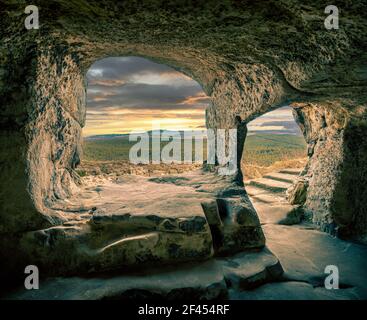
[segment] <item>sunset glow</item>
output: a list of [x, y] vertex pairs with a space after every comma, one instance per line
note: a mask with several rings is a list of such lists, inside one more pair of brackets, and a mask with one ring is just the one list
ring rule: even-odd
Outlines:
[[[156, 63], [140, 57], [115, 57], [100, 60], [93, 64], [87, 74], [88, 85], [87, 90], [87, 122], [82, 134], [86, 136], [112, 134], [124, 134], [133, 131], [145, 131], [152, 130], [152, 125], [159, 123], [160, 128], [166, 130], [197, 130], [205, 128], [205, 112], [210, 100], [196, 81], [166, 65]], [[283, 107], [259, 117], [248, 124], [249, 134], [256, 132], [267, 132], [300, 134], [299, 128], [294, 121], [291, 108]]]
[[84, 136], [107, 134], [117, 134], [128, 133], [133, 130], [139, 130], [143, 131], [152, 130], [152, 123], [159, 124], [162, 129], [173, 130], [202, 129], [205, 125], [205, 109], [208, 105], [209, 99], [198, 83], [187, 76], [165, 65], [160, 64], [138, 57], [120, 57], [116, 58], [109, 58], [98, 61], [90, 68], [87, 74], [88, 85], [87, 92], [87, 118], [86, 125], [83, 131]]

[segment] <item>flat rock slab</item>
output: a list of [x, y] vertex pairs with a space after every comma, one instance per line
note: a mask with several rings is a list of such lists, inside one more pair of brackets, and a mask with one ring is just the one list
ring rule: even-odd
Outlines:
[[246, 252], [238, 254], [222, 261], [224, 276], [229, 287], [237, 290], [252, 289], [257, 287], [265, 283], [280, 280], [283, 273], [282, 267], [277, 257], [266, 248], [265, 248], [259, 252]]
[[181, 186], [166, 184], [158, 184], [139, 177], [138, 181], [131, 180], [129, 181], [109, 182], [99, 187], [100, 201], [95, 202], [97, 208], [93, 213], [92, 219], [95, 224], [121, 224], [127, 227], [132, 226], [144, 228], [164, 230], [172, 232], [203, 232], [207, 231], [205, 227], [206, 223], [205, 215], [201, 206], [202, 202], [213, 197], [207, 196], [196, 193], [194, 188], [186, 186]]
[[[66, 219], [62, 223], [49, 228], [28, 232], [21, 238], [21, 248], [30, 255], [38, 258], [37, 262], [40, 266], [54, 275], [95, 273], [122, 269], [133, 269], [137, 266], [148, 266], [206, 260], [218, 252], [228, 255], [251, 248], [263, 248], [265, 240], [258, 217], [242, 186], [235, 182], [231, 178], [200, 170], [182, 174], [152, 177], [129, 175], [119, 177], [113, 176], [108, 178], [94, 177], [87, 177], [79, 192], [68, 199], [52, 203], [52, 208]], [[207, 215], [214, 221], [214, 225], [207, 221]]]
[[311, 285], [318, 288], [323, 288], [325, 277], [329, 274], [325, 274], [325, 267], [329, 265], [333, 265], [338, 267], [340, 279], [339, 282], [341, 290], [328, 290], [329, 295], [335, 294], [336, 299], [339, 292], [347, 290], [358, 296], [359, 299], [367, 299], [367, 279], [366, 275], [367, 259], [367, 246], [341, 240], [319, 231], [302, 228], [302, 225], [298, 226], [284, 226], [273, 224], [263, 225], [269, 249], [278, 257], [282, 264], [284, 271], [284, 277], [289, 281], [306, 282]]
[[6, 299], [55, 300], [108, 299], [162, 298], [171, 300], [178, 299], [191, 299], [208, 300], [227, 297], [229, 288], [239, 290], [252, 289], [265, 283], [281, 279], [283, 270], [278, 260], [268, 249], [264, 249], [256, 252], [244, 252], [225, 259], [219, 258], [209, 260], [205, 262], [193, 264], [183, 264], [179, 267], [163, 267], [159, 269], [144, 270], [144, 273], [127, 275], [99, 276], [84, 278], [80, 277], [58, 278], [51, 278], [40, 283], [40, 290], [29, 290], [21, 289], [9, 295]]
[[281, 181], [281, 182], [285, 182], [291, 184], [294, 182], [297, 177], [293, 174], [290, 174], [278, 172], [273, 172], [264, 176], [264, 178]]
[[[265, 204], [284, 203], [284, 196], [278, 194], [268, 193], [264, 193], [256, 195], [251, 195], [251, 199], [253, 203], [255, 202], [259, 202]], [[247, 186], [246, 189], [247, 191]]]
[[270, 174], [267, 178], [261, 178], [249, 181], [247, 184], [251, 186], [271, 192], [285, 192], [291, 185], [291, 183], [277, 180], [271, 178]]
[[289, 225], [296, 224], [301, 222], [301, 217], [302, 211], [297, 212], [298, 207], [283, 202], [265, 203], [260, 202], [255, 200], [253, 203], [262, 224], [267, 224], [271, 223], [276, 224], [282, 224]]
[[212, 260], [194, 265], [189, 265], [179, 268], [167, 268], [163, 271], [151, 270], [151, 274], [129, 275], [124, 275], [104, 277], [83, 278], [79, 277], [61, 278], [53, 278], [41, 283], [39, 290], [23, 290], [15, 293], [8, 298], [13, 299], [48, 300], [85, 300], [115, 299], [124, 298], [128, 299], [143, 298], [163, 298], [171, 300], [178, 299], [187, 297], [207, 300], [226, 296], [227, 289], [221, 266], [217, 261]]
[[301, 173], [303, 169], [295, 168], [294, 169], [290, 168], [288, 169], [283, 169], [278, 172], [281, 173], [288, 174], [292, 175], [297, 176]]
[[354, 289], [332, 290], [328, 290], [324, 288], [315, 288], [311, 285], [307, 283], [289, 281], [291, 282], [269, 283], [264, 285], [252, 291], [243, 291], [241, 292], [233, 290], [229, 290], [229, 299], [234, 300], [350, 300], [357, 299], [358, 295]]
[[[42, 257], [41, 265], [60, 265], [60, 273], [71, 272], [81, 274], [98, 271], [105, 271], [143, 264], [155, 264], [189, 261], [196, 260], [201, 261], [213, 256], [212, 236], [201, 203], [214, 198], [213, 194], [197, 192], [193, 186], [149, 181], [149, 177], [127, 175], [113, 181], [107, 179], [88, 182], [84, 185], [82, 191], [62, 203], [58, 204], [58, 208], [70, 219], [62, 225], [28, 233], [21, 243], [33, 254]], [[74, 265], [58, 262], [60, 255], [70, 259]], [[172, 181], [181, 181], [185, 178], [169, 176]], [[86, 208], [91, 208], [89, 212], [85, 213]], [[80, 211], [78, 216], [78, 206]]]

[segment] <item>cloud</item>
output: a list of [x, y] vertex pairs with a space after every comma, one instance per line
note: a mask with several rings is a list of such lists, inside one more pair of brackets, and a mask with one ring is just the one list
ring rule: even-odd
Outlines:
[[115, 57], [100, 60], [93, 64], [87, 73], [87, 117], [86, 126], [83, 131], [84, 135], [120, 132], [126, 132], [137, 127], [142, 126], [149, 130], [153, 121], [161, 120], [162, 124], [168, 128], [180, 129], [205, 126], [205, 110], [209, 103], [209, 99], [196, 81], [166, 65], [159, 64], [140, 57]]
[[87, 77], [88, 81], [100, 79], [121, 80], [125, 80], [129, 82], [140, 83], [150, 83], [153, 78], [153, 82], [161, 81], [165, 82], [168, 80], [177, 79], [184, 83], [191, 83], [193, 80], [170, 67], [166, 65], [153, 62], [144, 58], [131, 56], [133, 57], [113, 57], [100, 60], [93, 64], [87, 73]]
[[[109, 87], [120, 86], [126, 84], [126, 80], [120, 79], [113, 79], [115, 80], [109, 79], [110, 80], [104, 79], [93, 79], [88, 82], [88, 89], [89, 91], [93, 91], [93, 88], [96, 92], [97, 91], [103, 90], [105, 87]], [[100, 87], [100, 89], [97, 88]]]
[[293, 116], [291, 107], [286, 106], [265, 114], [259, 117], [252, 121], [248, 124], [248, 128], [250, 132], [272, 132], [276, 131], [280, 133], [284, 133], [301, 135], [302, 134], [298, 125], [295, 121]]
[[[150, 130], [152, 121], [160, 120], [165, 129], [205, 128], [205, 109], [209, 104], [210, 100], [196, 81], [166, 65], [156, 63], [141, 57], [114, 57], [100, 60], [93, 64], [87, 73], [87, 117], [86, 126], [83, 131], [85, 135], [90, 134], [118, 133], [125, 132], [136, 128]], [[283, 107], [271, 112], [267, 113], [248, 124], [249, 131], [280, 131], [286, 133], [299, 133], [299, 129], [293, 118], [291, 107]]]
[[204, 111], [209, 102], [209, 98], [205, 94], [199, 84], [190, 78], [168, 66], [156, 63], [140, 57], [115, 57], [99, 60], [91, 67], [87, 74], [88, 85], [87, 92], [87, 113], [98, 110], [105, 113], [105, 117], [112, 110], [119, 110], [122, 112], [125, 110], [135, 110], [137, 117], [142, 117], [142, 110], [149, 109], [159, 111], [163, 114], [169, 110], [180, 110], [182, 111], [190, 109], [201, 109], [204, 123]]
[[[167, 85], [156, 85], [129, 83], [117, 86], [113, 86], [93, 85], [88, 88], [87, 106], [92, 109], [97, 108], [112, 107], [131, 108], [142, 109], [140, 108], [165, 109], [178, 109], [187, 108], [187, 104], [190, 104], [194, 108], [198, 107], [203, 109], [207, 106], [209, 99], [205, 96], [199, 86], [195, 84], [191, 86], [178, 87]], [[104, 100], [100, 101], [102, 95]]]

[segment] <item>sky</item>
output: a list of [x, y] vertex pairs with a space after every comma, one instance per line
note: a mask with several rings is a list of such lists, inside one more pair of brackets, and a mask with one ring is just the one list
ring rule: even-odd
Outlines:
[[301, 131], [297, 123], [295, 122], [292, 111], [292, 108], [288, 106], [284, 106], [273, 111], [267, 113], [257, 118], [252, 121], [247, 125], [249, 134], [253, 133], [252, 134], [261, 132], [265, 133], [284, 134], [302, 135]]
[[[113, 57], [100, 60], [93, 64], [87, 73], [87, 116], [86, 125], [83, 130], [83, 136], [130, 133], [132, 130], [141, 131], [153, 130], [152, 124], [159, 125], [161, 129], [170, 130], [196, 130], [205, 128], [205, 110], [209, 103], [209, 99], [196, 81], [166, 65], [156, 63], [140, 57]], [[295, 124], [290, 107], [284, 107], [257, 118], [248, 125], [250, 132], [261, 132], [272, 131], [276, 133], [294, 133], [299, 127]]]
[[115, 134], [128, 133], [134, 130], [143, 131], [152, 130], [152, 121], [155, 121], [155, 125], [159, 124], [162, 129], [171, 130], [194, 129], [205, 129], [205, 110], [209, 103], [209, 100], [198, 83], [185, 75], [165, 65], [159, 64], [140, 57], [118, 57], [100, 60], [93, 64], [87, 74], [87, 121], [83, 132], [84, 136], [103, 134]]

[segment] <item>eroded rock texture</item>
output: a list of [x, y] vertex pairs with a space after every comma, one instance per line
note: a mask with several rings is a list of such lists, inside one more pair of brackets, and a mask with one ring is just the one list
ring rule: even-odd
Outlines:
[[344, 237], [348, 237], [365, 234], [366, 230], [367, 214], [364, 202], [367, 190], [366, 185], [367, 131], [367, 120], [358, 116], [366, 111], [363, 106], [347, 108], [336, 102], [315, 105], [311, 104], [305, 105], [297, 105], [294, 110], [296, 120], [299, 124], [304, 133], [305, 138], [308, 144], [308, 154], [310, 158], [302, 176], [307, 186], [305, 205], [306, 209], [312, 212], [313, 220], [324, 230]]
[[324, 1], [316, 0], [306, 4], [299, 0], [269, 1], [146, 1], [142, 2], [90, 1], [32, 1], [40, 10], [40, 30], [28, 30], [24, 28], [24, 4], [4, 0], [0, 14], [1, 43], [0, 47], [1, 162], [0, 235], [3, 244], [1, 250], [2, 257], [16, 256], [18, 239], [26, 232], [59, 226], [68, 221], [68, 213], [52, 208], [55, 202], [78, 191], [78, 178], [74, 171], [79, 159], [79, 144], [85, 113], [85, 73], [92, 63], [105, 56], [139, 55], [173, 66], [198, 81], [212, 100], [206, 116], [207, 126], [211, 128], [227, 128], [242, 127], [240, 141], [244, 142], [245, 124], [260, 115], [285, 103], [294, 103], [297, 117], [307, 140], [311, 157], [307, 170], [309, 181], [306, 204], [321, 228], [361, 240], [366, 239], [367, 216], [365, 207], [366, 191], [366, 67], [366, 5], [364, 1], [339, 1], [340, 15], [340, 30], [325, 30], [324, 25]]
[[193, 261], [200, 261], [212, 258], [214, 254], [227, 255], [250, 249], [261, 249], [265, 244], [265, 239], [256, 213], [243, 188], [224, 177], [197, 171], [178, 176], [156, 177], [151, 178], [126, 175], [116, 181], [103, 179], [97, 184], [89, 184], [85, 182], [78, 192], [66, 200], [58, 200], [53, 203], [52, 209], [63, 213], [67, 220], [62, 224], [39, 230], [26, 232], [22, 237], [18, 248], [48, 274], [79, 274], [120, 269], [127, 271], [148, 267]]

